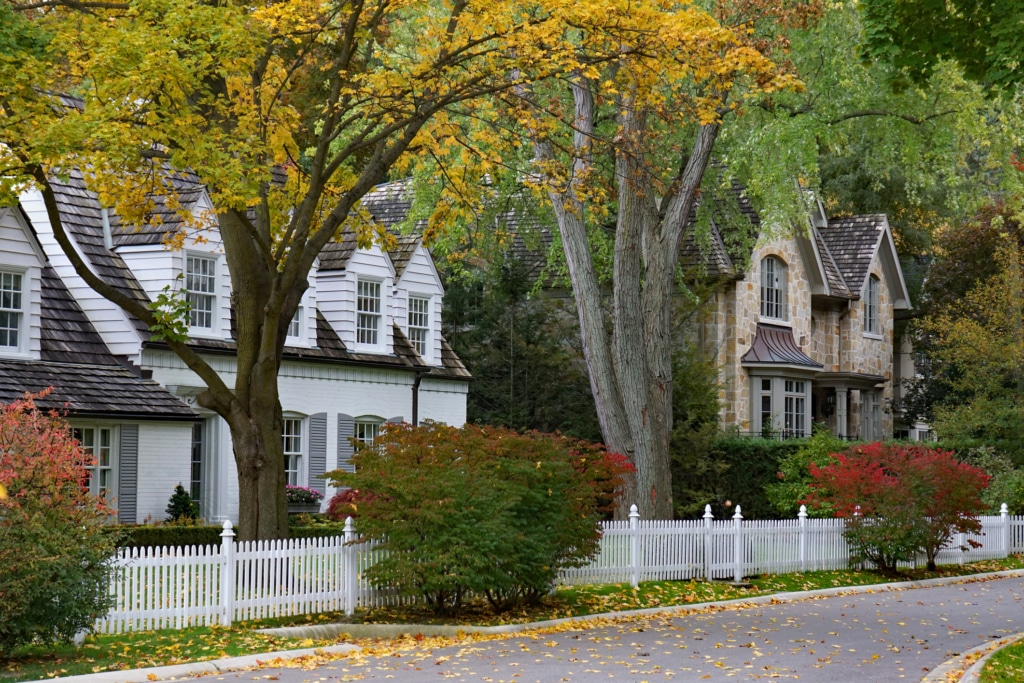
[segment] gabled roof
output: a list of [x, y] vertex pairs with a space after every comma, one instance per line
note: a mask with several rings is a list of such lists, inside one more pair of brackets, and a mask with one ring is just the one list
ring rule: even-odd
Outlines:
[[887, 227], [887, 217], [883, 214], [873, 214], [829, 219], [828, 225], [818, 228], [850, 291], [859, 297], [863, 284]]
[[[81, 172], [73, 171], [65, 180], [55, 177], [51, 178], [51, 184], [64, 227], [71, 235], [84, 256], [98, 276], [126, 295], [142, 303], [149, 303], [147, 295], [121, 257], [105, 246], [102, 209], [96, 194], [87, 190]], [[129, 316], [140, 336], [149, 337], [148, 327], [133, 316]]]
[[813, 236], [819, 257], [825, 274], [830, 296], [841, 298], [854, 298], [835, 261], [827, 244], [818, 229], [812, 228]]
[[[204, 196], [205, 190], [197, 175], [191, 172], [182, 172], [164, 168], [160, 174], [160, 180], [170, 193], [151, 193], [147, 196], [153, 203], [153, 207], [149, 214], [150, 219], [146, 224], [139, 226], [124, 225], [112, 211], [110, 218], [114, 246], [160, 244], [167, 235], [172, 235], [182, 230], [184, 222], [180, 211], [192, 212]], [[172, 195], [176, 208], [171, 207]]]
[[749, 350], [742, 356], [741, 361], [743, 365], [777, 365], [794, 366], [817, 370], [821, 370], [824, 366], [810, 358], [801, 350], [794, 340], [792, 328], [767, 324], [758, 323], [755, 338]]
[[103, 365], [119, 365], [78, 304], [68, 291], [51, 266], [45, 266], [42, 271], [41, 314], [41, 360], [52, 362]]

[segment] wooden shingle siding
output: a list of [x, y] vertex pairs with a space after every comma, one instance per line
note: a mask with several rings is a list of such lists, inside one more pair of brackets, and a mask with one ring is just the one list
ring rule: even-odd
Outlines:
[[118, 477], [118, 522], [125, 524], [137, 524], [138, 453], [139, 447], [139, 426], [135, 424], [121, 424], [120, 429], [120, 442], [119, 449], [120, 457]]
[[326, 470], [327, 426], [327, 413], [317, 413], [309, 417], [309, 453], [308, 486], [326, 495], [326, 482], [322, 476]]

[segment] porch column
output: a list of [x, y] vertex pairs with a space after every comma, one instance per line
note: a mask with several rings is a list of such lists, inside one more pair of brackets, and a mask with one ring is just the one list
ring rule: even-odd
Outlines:
[[847, 436], [848, 428], [847, 418], [848, 414], [848, 398], [846, 386], [838, 386], [835, 388], [836, 394], [836, 411], [837, 437], [844, 438]]

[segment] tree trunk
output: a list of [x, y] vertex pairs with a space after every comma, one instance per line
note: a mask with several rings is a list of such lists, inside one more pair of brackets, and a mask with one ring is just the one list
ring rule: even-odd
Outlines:
[[233, 415], [229, 422], [238, 477], [239, 513], [238, 540], [288, 538], [288, 518], [285, 492], [286, 478], [283, 459], [283, 448], [280, 436], [282, 425], [281, 411], [276, 399], [276, 382], [272, 382], [274, 399], [272, 404], [268, 401], [260, 401], [259, 405], [252, 405], [249, 411]]

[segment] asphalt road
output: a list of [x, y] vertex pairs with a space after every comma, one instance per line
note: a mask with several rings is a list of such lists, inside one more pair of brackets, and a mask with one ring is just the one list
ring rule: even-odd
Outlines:
[[381, 655], [326, 662], [314, 669], [268, 669], [215, 676], [209, 680], [279, 680], [284, 682], [353, 680], [415, 682], [446, 680], [499, 682], [624, 681], [717, 681], [795, 679], [806, 682], [848, 683], [919, 681], [926, 672], [959, 653], [998, 638], [1024, 631], [1024, 579], [1010, 579], [829, 598], [673, 617], [648, 618], [570, 631], [528, 634], [437, 649], [401, 649]]

